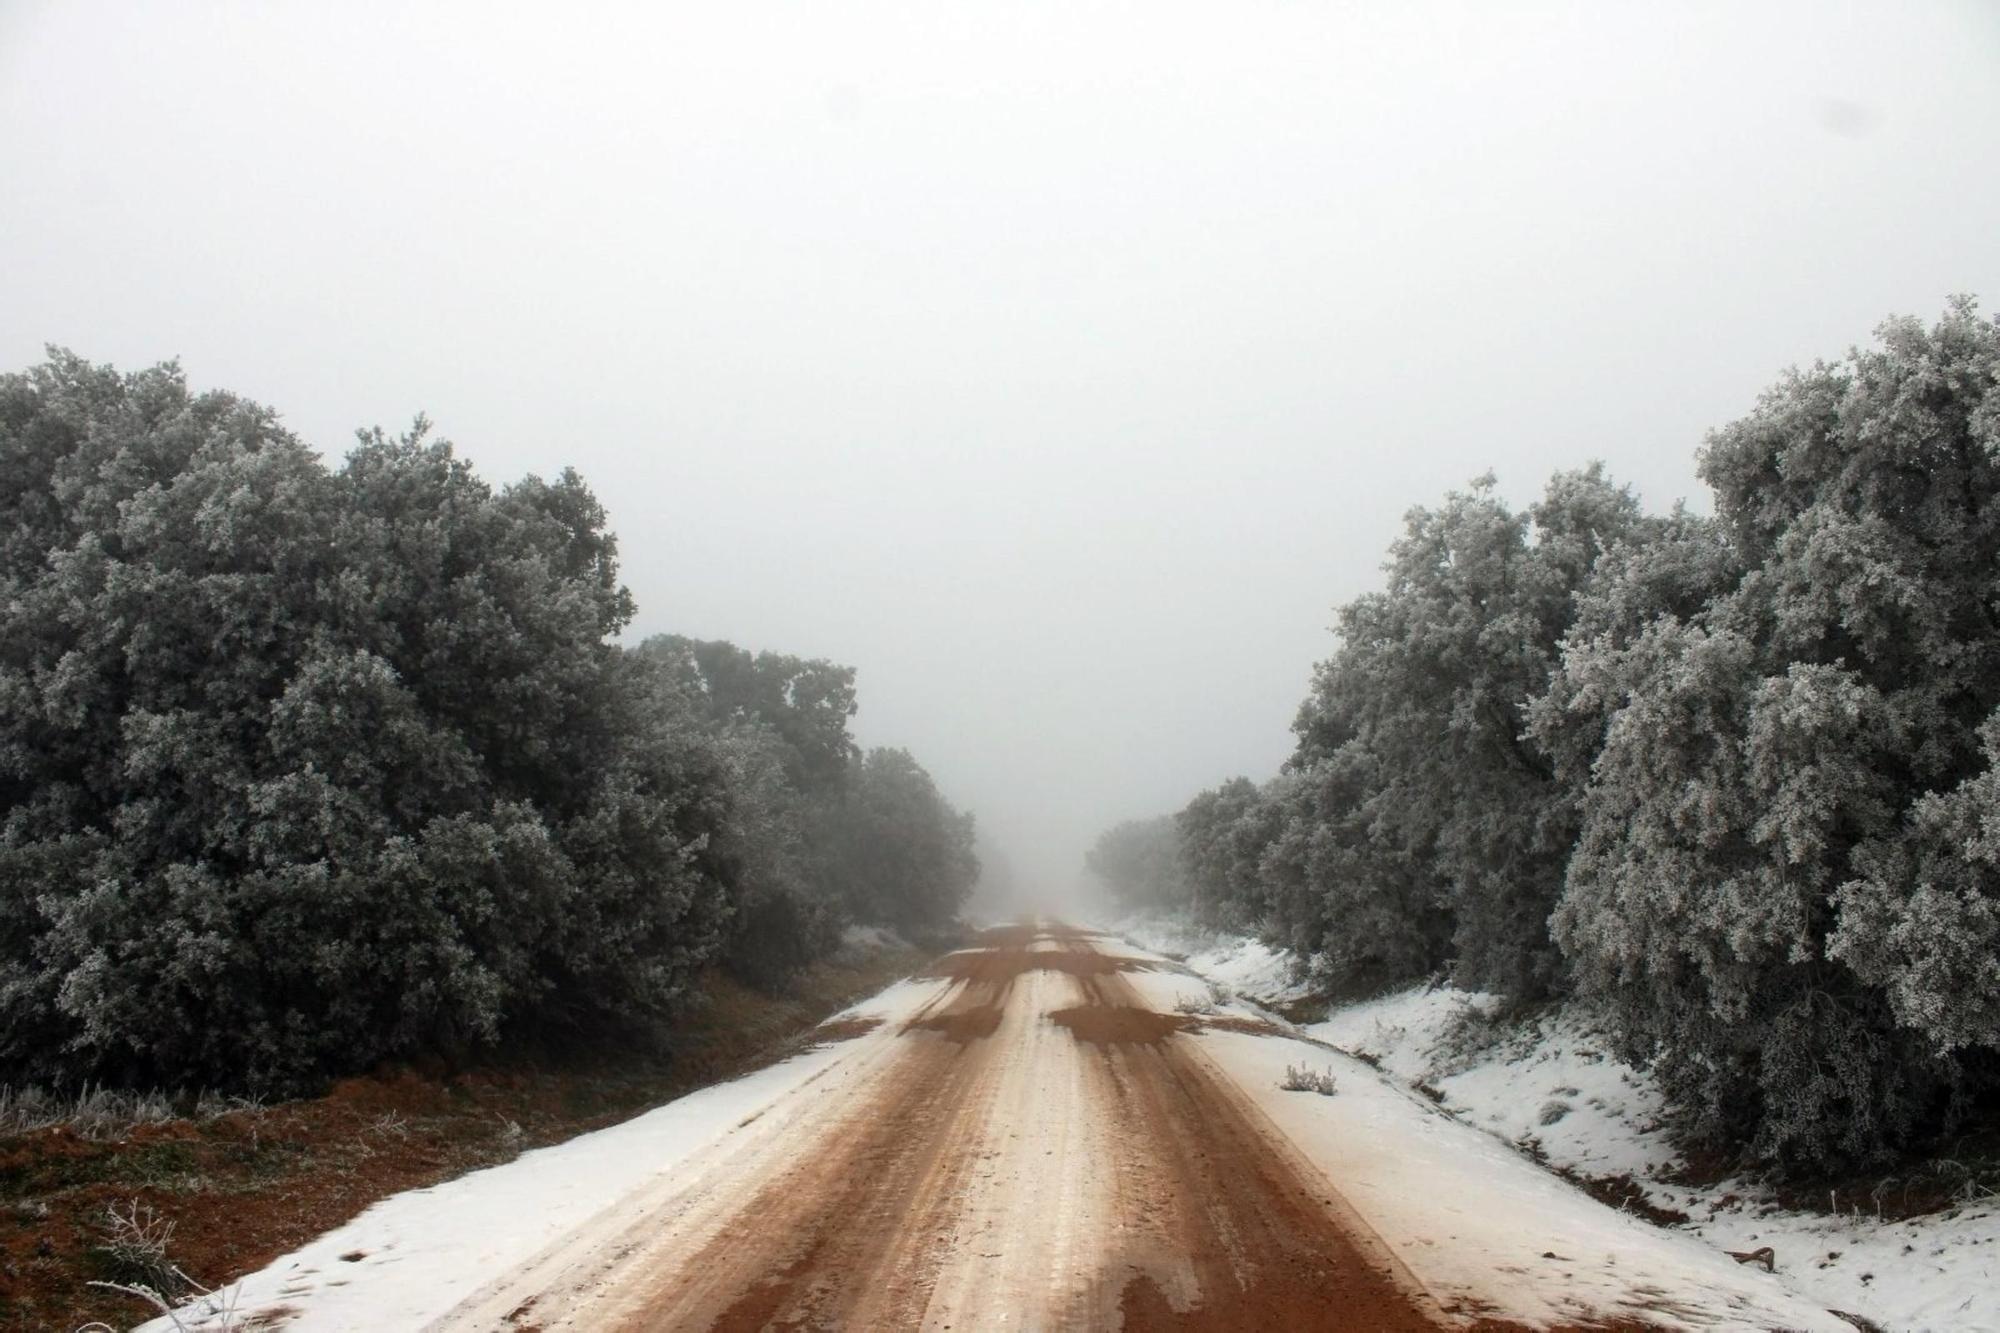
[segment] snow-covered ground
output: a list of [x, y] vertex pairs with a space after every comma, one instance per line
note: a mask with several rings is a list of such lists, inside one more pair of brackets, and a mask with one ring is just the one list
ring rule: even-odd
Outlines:
[[[1513, 1148], [1517, 1163], [1543, 1156], [1549, 1165], [1594, 1177], [1630, 1176], [1651, 1203], [1689, 1216], [1669, 1231], [1704, 1243], [1717, 1254], [1771, 1248], [1780, 1281], [1812, 1301], [1895, 1330], [2000, 1330], [2000, 1200], [1991, 1199], [1905, 1222], [1879, 1220], [1862, 1199], [1837, 1214], [1786, 1210], [1758, 1183], [1738, 1179], [1693, 1188], [1666, 1180], [1679, 1161], [1662, 1128], [1663, 1098], [1647, 1074], [1620, 1061], [1581, 1011], [1563, 1011], [1514, 1026], [1481, 1021], [1494, 1009], [1493, 998], [1446, 987], [1417, 987], [1337, 1010], [1300, 1034], [1369, 1058], [1398, 1083], [1442, 1095], [1441, 1110]], [[1298, 998], [1289, 958], [1254, 941], [1141, 920], [1119, 928], [1135, 944], [1185, 957], [1187, 966], [1223, 990], [1267, 1006]]]
[[[1198, 1034], [1202, 1048], [1334, 1185], [1356, 1216], [1449, 1311], [1534, 1326], [1573, 1325], [1620, 1317], [1676, 1328], [1728, 1327], [1848, 1330], [1849, 1326], [1811, 1298], [1803, 1299], [1758, 1270], [1745, 1269], [1710, 1246], [1604, 1206], [1506, 1145], [1461, 1123], [1399, 1080], [1332, 1049], [1302, 1028], [1290, 1039], [1220, 1027]], [[1138, 973], [1130, 979], [1151, 1006], [1185, 1012], [1207, 1006], [1222, 1020], [1271, 1018], [1255, 1001], [1282, 998], [1288, 983], [1283, 959], [1261, 945], [1235, 940], [1198, 941], [1154, 931], [1126, 931], [1127, 940], [1142, 949], [1157, 943], [1186, 958], [1187, 972]], [[1333, 1073], [1338, 1089], [1330, 1098], [1282, 1088], [1293, 1065]]]
[[[854, 1060], [852, 1043], [822, 1045], [743, 1077], [701, 1089], [628, 1121], [429, 1188], [382, 1199], [345, 1225], [180, 1312], [180, 1328], [232, 1330], [257, 1317], [290, 1312], [281, 1325], [290, 1331], [420, 1329], [501, 1273], [511, 1271], [656, 1178], [670, 1174], [700, 1151], [728, 1151], [732, 1136], [743, 1146], [783, 1130], [765, 1113], [817, 1079], [863, 1076], [869, 1062]], [[860, 1040], [889, 1048], [892, 1028], [939, 990], [936, 981], [908, 979], [830, 1019], [877, 1019], [885, 1029]], [[141, 1333], [173, 1333], [177, 1325], [165, 1316], [141, 1326]]]
[[[1903, 1226], [1775, 1212], [1651, 1182], [1657, 1201], [1695, 1214], [1690, 1225], [1664, 1229], [1594, 1201], [1514, 1146], [1532, 1135], [1553, 1163], [1648, 1180], [1672, 1161], [1657, 1128], [1659, 1100], [1644, 1077], [1608, 1057], [1583, 1024], [1564, 1018], [1506, 1040], [1467, 1043], [1465, 1016], [1488, 1008], [1481, 996], [1417, 989], [1344, 1010], [1312, 1028], [1275, 1031], [1264, 1005], [1296, 997], [1286, 958], [1252, 941], [1128, 931], [1159, 967], [1119, 973], [1152, 1009], [1210, 1016], [1192, 1048], [1246, 1095], [1295, 1154], [1329, 1182], [1328, 1203], [1381, 1245], [1449, 1310], [1537, 1325], [1624, 1315], [1671, 1327], [1847, 1329], [1829, 1310], [1856, 1312], [1894, 1330], [1999, 1328], [1994, 1240], [2000, 1224], [1991, 1207]], [[287, 1310], [289, 1329], [421, 1329], [508, 1274], [522, 1274], [574, 1236], [632, 1225], [633, 1200], [666, 1198], [698, 1177], [720, 1191], [759, 1162], [790, 1158], [828, 1119], [827, 1108], [887, 1077], [908, 1045], [894, 1029], [948, 986], [934, 979], [900, 983], [842, 1016], [881, 1018], [881, 1029], [690, 1095], [628, 1122], [454, 1181], [388, 1199], [223, 1293], [238, 1317]], [[1061, 970], [1028, 972], [1038, 1003], [1015, 1011], [993, 1038], [1083, 1065], [1037, 1014], [1082, 992]], [[999, 1129], [1049, 1118], [1048, 1098], [1095, 1085], [1053, 1077], [1046, 1059], [1030, 1063], [1032, 1096], [994, 1121]], [[1333, 1072], [1339, 1088], [1331, 1098], [1280, 1089], [1289, 1065]], [[1724, 1249], [1775, 1248], [1777, 1276], [1734, 1263]], [[1108, 1160], [1096, 1150], [1069, 1155], [1081, 1163]], [[1168, 965], [1160, 953], [1187, 957], [1186, 971]], [[1375, 1056], [1379, 1070], [1334, 1048]], [[1039, 1193], [1047, 1166], [1033, 1153]]]

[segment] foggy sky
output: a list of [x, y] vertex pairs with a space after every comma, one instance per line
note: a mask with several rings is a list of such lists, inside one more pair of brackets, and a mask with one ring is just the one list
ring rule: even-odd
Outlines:
[[680, 6], [0, 3], [0, 369], [25, 368], [49, 341], [130, 369], [178, 355], [194, 383], [260, 399], [333, 460], [362, 425], [400, 426], [424, 410], [493, 483], [576, 465], [611, 510], [642, 635], [666, 630], [849, 662], [860, 670], [862, 741], [909, 746], [1034, 886], [1063, 889], [1092, 835], [1115, 820], [1167, 811], [1223, 777], [1274, 772], [1336, 604], [1372, 587], [1403, 512], [1492, 467], [1509, 498], [1529, 500], [1550, 472], [1601, 457], [1654, 507], [1700, 495], [1693, 456], [1704, 432], [1746, 412], [1783, 366], [1839, 355], [1892, 312], [1934, 318], [1954, 291], [2000, 303], [2000, 12], [1992, 4], [1772, 5], [684, 5]]

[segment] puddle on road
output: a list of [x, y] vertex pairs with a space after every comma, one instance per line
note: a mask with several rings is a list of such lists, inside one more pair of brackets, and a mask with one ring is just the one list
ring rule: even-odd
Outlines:
[[1089, 1005], [1049, 1012], [1050, 1020], [1065, 1028], [1079, 1041], [1094, 1045], [1157, 1045], [1167, 1037], [1188, 1027], [1191, 1021], [1185, 1016], [1165, 1014], [1134, 1007]]

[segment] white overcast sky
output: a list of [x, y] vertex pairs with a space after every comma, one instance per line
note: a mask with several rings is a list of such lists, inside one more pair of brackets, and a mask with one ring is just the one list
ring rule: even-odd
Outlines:
[[1892, 312], [1934, 317], [1953, 291], [2000, 303], [2000, 4], [1623, 4], [698, 4], [0, 3], [0, 368], [25, 368], [52, 342], [129, 368], [179, 356], [193, 381], [260, 399], [333, 459], [360, 425], [400, 426], [421, 409], [495, 482], [576, 465], [611, 509], [643, 634], [668, 630], [845, 661], [860, 668], [863, 742], [909, 746], [1035, 884], [1061, 887], [1100, 827], [1169, 808], [1231, 773], [1272, 773], [1337, 603], [1373, 586], [1404, 512], [1491, 467], [1522, 501], [1553, 471], [1600, 457], [1655, 506], [1700, 496], [1692, 459], [1705, 431], [1743, 413], [1784, 366], [1842, 353]]

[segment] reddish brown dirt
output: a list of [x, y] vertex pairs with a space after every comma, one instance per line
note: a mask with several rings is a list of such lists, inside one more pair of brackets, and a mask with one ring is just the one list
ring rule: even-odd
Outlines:
[[816, 967], [784, 998], [761, 995], [717, 975], [704, 982], [704, 1006], [681, 1028], [679, 1055], [668, 1065], [517, 1065], [433, 1077], [402, 1069], [340, 1081], [323, 1096], [201, 1119], [140, 1125], [108, 1138], [83, 1138], [63, 1127], [0, 1137], [0, 1330], [72, 1329], [95, 1319], [122, 1328], [152, 1313], [136, 1300], [88, 1287], [89, 1280], [124, 1276], [104, 1255], [106, 1209], [136, 1200], [175, 1224], [168, 1256], [188, 1274], [214, 1286], [253, 1270], [346, 1221], [380, 1197], [440, 1181], [624, 1118], [682, 1093], [785, 1055], [803, 1044], [859, 1034], [838, 1023], [814, 1028], [818, 1019], [908, 973], [920, 958], [886, 954], [861, 966]]
[[1300, 1035], [1267, 1020], [1226, 1015], [1218, 1016], [1199, 1016], [1193, 1021], [1199, 1030], [1225, 1031], [1258, 1036], [1274, 1036], [1300, 1040]]
[[[1434, 1309], [1414, 1296], [1408, 1279], [1380, 1242], [1350, 1226], [1322, 1178], [1298, 1158], [1248, 1101], [1189, 1044], [1165, 1036], [1149, 1041], [1104, 1042], [1101, 1072], [1113, 1095], [1124, 1138], [1144, 1146], [1144, 1171], [1164, 1205], [1157, 1226], [1139, 1232], [1119, 1306], [1126, 1330], [1370, 1329], [1413, 1330], [1439, 1327]], [[1112, 980], [1091, 998], [1108, 1015], [1144, 1011], [1122, 978]], [[1168, 1295], [1167, 1275], [1192, 1268], [1195, 1298], [1177, 1303]], [[1106, 1018], [1103, 1023], [1146, 1031], [1145, 1020]]]
[[992, 1037], [997, 1030], [1004, 1015], [1004, 1008], [998, 1004], [986, 1004], [968, 1008], [945, 1011], [910, 1020], [904, 1027], [903, 1032], [926, 1030], [938, 1032], [958, 1046]]
[[[735, 1224], [657, 1284], [641, 1316], [621, 1326], [629, 1329], [708, 1328], [717, 1333], [752, 1333], [763, 1328], [834, 1328], [865, 1289], [898, 1309], [921, 1311], [935, 1270], [924, 1238], [942, 1234], [951, 1203], [976, 1163], [954, 1150], [974, 1109], [962, 1095], [981, 1057], [948, 1043], [923, 1041], [912, 1046], [907, 1060], [881, 1098], [840, 1126], [830, 1152], [809, 1155], [743, 1204]], [[979, 1005], [932, 1015], [935, 1025], [906, 1031], [944, 1030], [954, 1016], [999, 1011]], [[915, 1245], [915, 1253], [892, 1265], [890, 1255]]]
[[115, 1138], [83, 1139], [61, 1128], [10, 1138], [0, 1150], [0, 1258], [0, 1329], [70, 1329], [94, 1318], [122, 1328], [147, 1312], [139, 1302], [85, 1285], [94, 1278], [131, 1279], [106, 1253], [107, 1208], [138, 1205], [175, 1224], [168, 1255], [184, 1270], [213, 1284], [252, 1270], [348, 1219], [375, 1199], [508, 1158], [527, 1146], [603, 1122], [596, 1115], [572, 1120], [552, 1079], [525, 1080], [518, 1086], [462, 1079], [449, 1087], [394, 1073], [380, 1079], [350, 1080], [320, 1099], [236, 1112], [205, 1120], [138, 1126]]
[[[591, 1325], [626, 1329], [707, 1328], [733, 1333], [776, 1328], [917, 1327], [952, 1245], [961, 1202], [990, 1153], [979, 1152], [991, 1080], [982, 1075], [1013, 1041], [992, 1041], [1018, 998], [1016, 980], [1046, 958], [1074, 960], [1052, 968], [1076, 978], [1085, 1003], [1048, 1014], [1087, 1050], [1094, 1098], [1109, 1109], [1115, 1162], [1047, 1164], [1051, 1180], [1066, 1169], [1113, 1174], [1119, 1219], [1095, 1246], [1103, 1271], [1085, 1275], [1082, 1300], [1132, 1330], [1415, 1330], [1441, 1327], [1441, 1315], [1372, 1236], [1352, 1230], [1326, 1183], [1196, 1049], [1174, 1035], [1192, 1020], [1147, 1010], [1116, 970], [1089, 963], [1090, 940], [1070, 937], [1066, 951], [1029, 953], [1034, 933], [1000, 933], [985, 951], [957, 955], [947, 996], [899, 1030], [910, 1039], [877, 1094], [799, 1150], [737, 1206], [720, 1233], [639, 1278], [640, 1290], [622, 1317]], [[1012, 1321], [1039, 1327], [1034, 1310], [1013, 1310]]]
[[963, 950], [943, 957], [927, 970], [926, 976], [959, 980], [1004, 981], [1030, 971], [1058, 972], [1080, 977], [1103, 976], [1123, 972], [1166, 970], [1182, 970], [1173, 965], [1129, 957], [1096, 953], [1073, 947], [1063, 950], [1031, 950], [1020, 948]]
[[1133, 1007], [1118, 1007], [1095, 1004], [1054, 1011], [1049, 1015], [1050, 1019], [1067, 1030], [1080, 1041], [1096, 1045], [1157, 1045], [1171, 1035], [1188, 1027], [1191, 1020], [1178, 1015], [1168, 1015]]
[[1689, 1215], [1682, 1211], [1654, 1203], [1647, 1193], [1629, 1173], [1593, 1175], [1571, 1169], [1558, 1167], [1556, 1173], [1576, 1185], [1594, 1198], [1612, 1208], [1635, 1213], [1656, 1225], [1676, 1226], [1689, 1222]]

